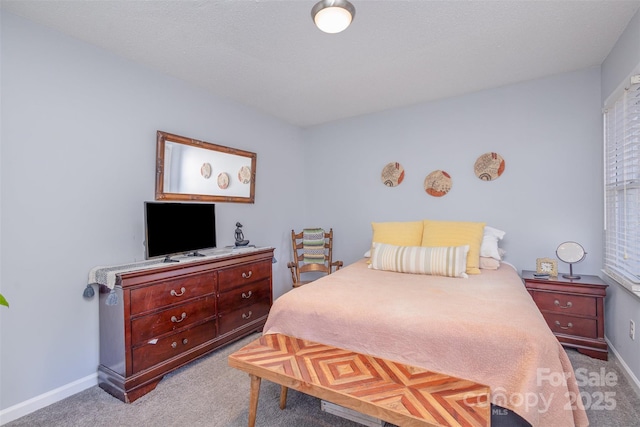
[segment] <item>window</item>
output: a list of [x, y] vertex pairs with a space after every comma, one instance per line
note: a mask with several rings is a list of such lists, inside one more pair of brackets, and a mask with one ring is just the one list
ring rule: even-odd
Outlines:
[[604, 115], [605, 139], [604, 155], [605, 165], [605, 227], [604, 272], [634, 292], [640, 292], [640, 84], [633, 79], [634, 84], [625, 89], [623, 94], [606, 107]]

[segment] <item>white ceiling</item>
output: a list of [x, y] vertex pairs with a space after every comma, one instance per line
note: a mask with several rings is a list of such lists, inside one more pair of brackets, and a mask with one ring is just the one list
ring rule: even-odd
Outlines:
[[196, 85], [215, 94], [249, 105], [301, 127], [462, 94], [589, 67], [600, 65], [640, 5], [640, 0], [544, 1], [423, 1], [415, 0], [393, 1], [351, 0], [356, 8], [356, 17], [350, 28], [339, 34], [323, 34], [313, 24], [309, 13], [316, 0], [286, 0], [146, 1], [105, 0], [60, 1], [2, 0], [2, 8]]

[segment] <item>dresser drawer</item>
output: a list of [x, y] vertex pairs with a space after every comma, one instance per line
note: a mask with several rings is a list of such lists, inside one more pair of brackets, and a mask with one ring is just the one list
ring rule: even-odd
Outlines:
[[215, 292], [215, 286], [216, 280], [215, 273], [211, 272], [209, 273], [175, 278], [169, 281], [161, 282], [141, 288], [135, 289], [131, 291], [131, 315], [134, 315], [158, 309], [168, 305], [178, 304], [188, 300], [206, 295]]
[[219, 291], [223, 292], [248, 283], [257, 281], [271, 277], [272, 267], [271, 262], [267, 261], [262, 261], [222, 270], [218, 272], [219, 287]]
[[250, 283], [222, 293], [219, 296], [219, 307], [221, 312], [228, 312], [243, 307], [251, 305], [256, 303], [265, 301], [269, 302], [270, 298], [270, 289], [268, 280], [264, 280], [256, 282]]
[[254, 321], [255, 320], [268, 315], [270, 307], [269, 299], [260, 301], [248, 306], [229, 312], [223, 312], [219, 314], [219, 335], [222, 335], [233, 330], [240, 328]]
[[188, 350], [215, 338], [216, 332], [216, 322], [215, 319], [187, 330], [179, 332], [157, 340], [156, 344], [146, 343], [139, 347], [133, 349], [133, 361], [132, 365], [134, 373], [144, 370], [177, 356]]
[[131, 321], [131, 337], [132, 345], [136, 345], [143, 342], [175, 330], [185, 328], [195, 323], [203, 321], [208, 317], [215, 317], [216, 314], [215, 307], [216, 300], [214, 294], [210, 296], [188, 303], [166, 309], [162, 311], [140, 317]]
[[596, 319], [584, 318], [551, 313], [544, 313], [543, 315], [550, 329], [555, 333], [570, 335], [587, 338], [598, 338], [597, 323]]
[[534, 301], [540, 310], [552, 311], [565, 314], [592, 316], [596, 316], [597, 312], [596, 307], [596, 298], [588, 296], [571, 295], [558, 293], [535, 291], [533, 297]]

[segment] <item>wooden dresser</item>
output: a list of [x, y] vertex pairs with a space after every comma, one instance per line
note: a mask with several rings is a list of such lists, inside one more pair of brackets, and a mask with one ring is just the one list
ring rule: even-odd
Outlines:
[[545, 319], [550, 328], [562, 344], [576, 349], [580, 352], [595, 358], [608, 360], [608, 346], [604, 338], [604, 301], [607, 285], [599, 277], [591, 275], [581, 275], [581, 279], [566, 279], [560, 275], [546, 279], [542, 278], [536, 278], [533, 271], [522, 271], [522, 277], [526, 287]]
[[262, 329], [273, 301], [272, 290], [272, 270], [273, 248], [268, 248], [243, 253], [182, 263], [173, 263], [154, 268], [121, 273], [116, 276], [115, 294], [119, 299], [116, 305], [105, 304], [111, 289], [101, 284], [99, 309], [100, 325], [100, 365], [98, 369], [99, 386], [124, 402], [132, 402], [155, 388], [164, 375], [230, 342]]

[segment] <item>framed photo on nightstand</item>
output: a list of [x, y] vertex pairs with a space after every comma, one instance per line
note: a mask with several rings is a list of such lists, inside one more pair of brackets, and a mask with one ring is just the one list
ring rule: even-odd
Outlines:
[[557, 264], [557, 260], [552, 259], [548, 258], [537, 258], [536, 263], [536, 270], [537, 274], [547, 274], [550, 276], [554, 277], [558, 275]]

